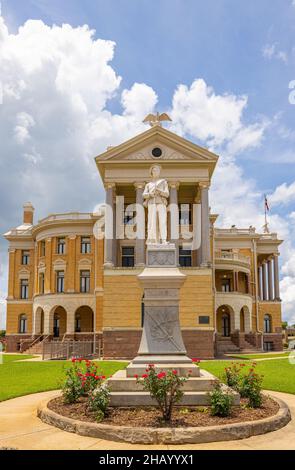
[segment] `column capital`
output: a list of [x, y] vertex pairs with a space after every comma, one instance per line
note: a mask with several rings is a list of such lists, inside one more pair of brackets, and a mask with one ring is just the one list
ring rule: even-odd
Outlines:
[[170, 188], [172, 189], [176, 189], [178, 190], [180, 185], [181, 184], [177, 181], [171, 181], [168, 183]]
[[105, 189], [114, 189], [116, 186], [116, 184], [112, 182], [108, 182], [106, 183], [105, 184]]
[[198, 184], [201, 189], [209, 189], [210, 185], [210, 183], [208, 180], [207, 182], [205, 181], [203, 182], [199, 182]]
[[145, 185], [145, 182], [134, 182], [134, 185], [135, 189], [144, 189]]

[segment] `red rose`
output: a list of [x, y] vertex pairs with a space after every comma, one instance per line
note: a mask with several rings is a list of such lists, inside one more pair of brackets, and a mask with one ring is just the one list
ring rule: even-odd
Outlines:
[[177, 375], [178, 373], [178, 371], [177, 370], [173, 370], [172, 373], [173, 375]]
[[138, 378], [138, 374], [135, 374], [134, 377], [135, 378], [137, 379]]
[[144, 377], [144, 379], [148, 377], [148, 375], [147, 374], [143, 374], [142, 377], [143, 379]]

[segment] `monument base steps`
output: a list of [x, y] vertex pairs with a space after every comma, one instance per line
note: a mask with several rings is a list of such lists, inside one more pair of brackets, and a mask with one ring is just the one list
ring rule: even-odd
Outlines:
[[[151, 398], [149, 392], [143, 390], [141, 385], [136, 383], [136, 378], [128, 376], [126, 370], [117, 372], [107, 381], [111, 391], [110, 396], [110, 406], [119, 407], [156, 406], [157, 402]], [[181, 406], [205, 406], [210, 404], [210, 398], [208, 394], [213, 388], [216, 381], [216, 377], [206, 371], [201, 370], [193, 365], [192, 370], [196, 369], [198, 372], [198, 376], [191, 376], [183, 385], [184, 396], [179, 404]], [[240, 398], [239, 394], [232, 392], [234, 395], [234, 405], [239, 405]], [[140, 369], [139, 377], [146, 371], [144, 367], [144, 370]], [[159, 367], [159, 371], [164, 369]], [[134, 364], [130, 364], [129, 368]], [[224, 388], [227, 389], [227, 388], [224, 384]], [[166, 365], [166, 371], [168, 368]]]

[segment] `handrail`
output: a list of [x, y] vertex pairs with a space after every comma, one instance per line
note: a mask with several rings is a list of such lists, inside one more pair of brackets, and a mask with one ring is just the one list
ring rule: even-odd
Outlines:
[[228, 252], [216, 251], [215, 254], [215, 258], [218, 259], [222, 259], [236, 261], [244, 262], [245, 263], [250, 264], [250, 257], [243, 255], [239, 253]]

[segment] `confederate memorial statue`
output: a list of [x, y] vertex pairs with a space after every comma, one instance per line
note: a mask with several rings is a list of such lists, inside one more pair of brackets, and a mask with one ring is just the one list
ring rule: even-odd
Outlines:
[[168, 184], [166, 180], [160, 178], [161, 167], [158, 165], [153, 165], [150, 170], [150, 174], [152, 178], [152, 181], [146, 184], [143, 194], [144, 202], [144, 206], [148, 208], [148, 235], [147, 244], [167, 244], [167, 209], [169, 193]]

